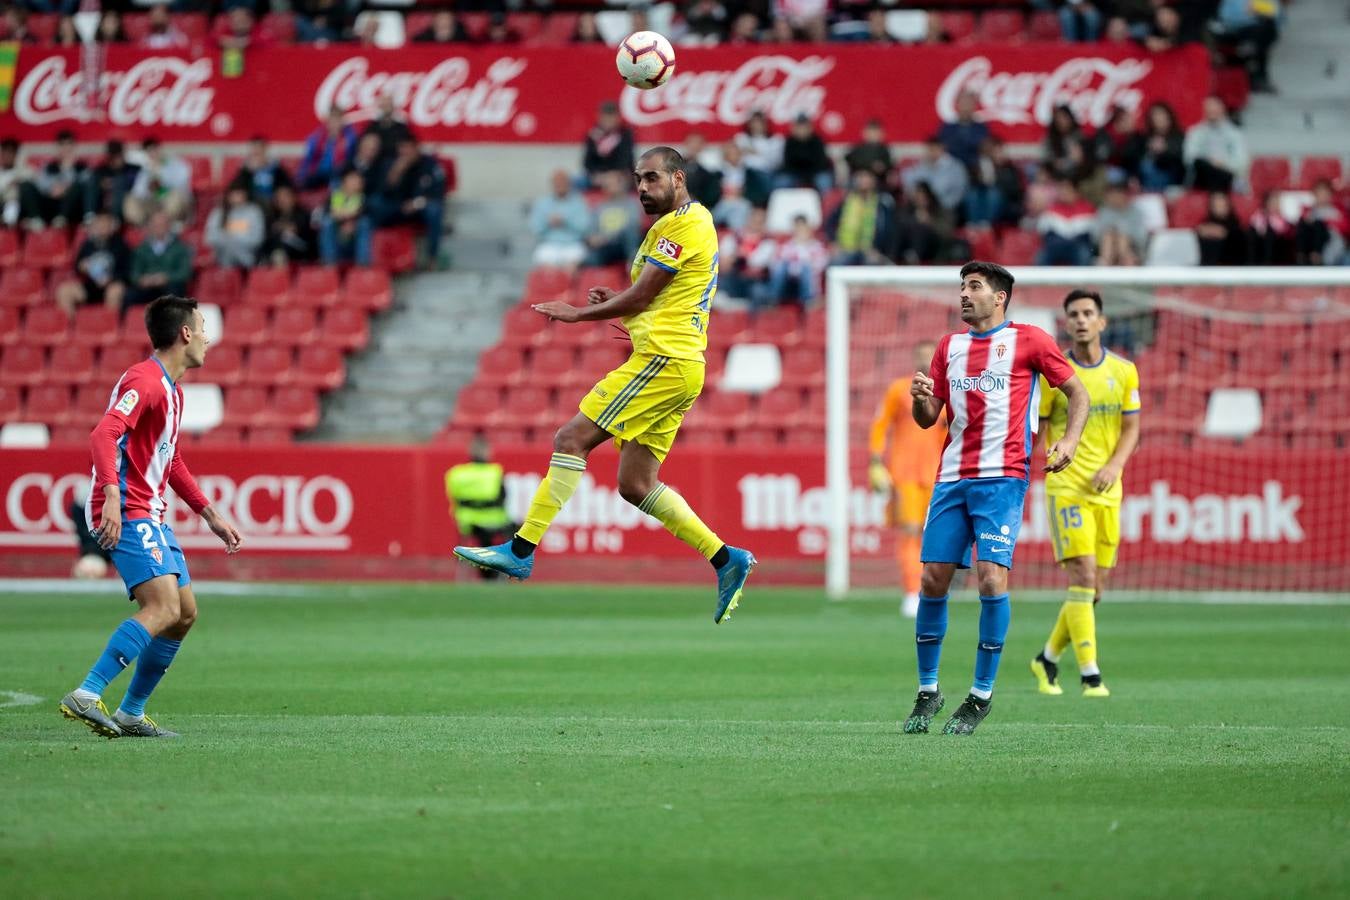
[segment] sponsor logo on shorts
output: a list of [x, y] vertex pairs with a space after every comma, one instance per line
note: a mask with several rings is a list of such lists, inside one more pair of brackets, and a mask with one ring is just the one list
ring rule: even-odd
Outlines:
[[[1014, 542], [1008, 534], [998, 534], [991, 532], [983, 532], [978, 535], [979, 540], [1010, 545]], [[1006, 525], [1003, 530], [1007, 533]]]
[[124, 415], [130, 415], [139, 401], [139, 393], [134, 389], [128, 389], [122, 396], [114, 408]]

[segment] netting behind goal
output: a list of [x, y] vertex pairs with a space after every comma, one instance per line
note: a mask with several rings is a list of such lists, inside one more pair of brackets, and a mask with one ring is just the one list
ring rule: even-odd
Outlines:
[[[1346, 591], [1350, 578], [1350, 310], [1350, 271], [1336, 269], [1018, 269], [1009, 318], [1043, 327], [1068, 348], [1060, 305], [1069, 288], [1083, 286], [1102, 291], [1109, 321], [1103, 344], [1138, 364], [1143, 408], [1140, 448], [1125, 471], [1121, 550], [1113, 585], [1162, 593], [1189, 591]], [[915, 344], [966, 328], [959, 319], [959, 274], [952, 268], [831, 269], [828, 306], [829, 414], [827, 465], [832, 516], [827, 566], [827, 586], [836, 598], [852, 588], [896, 586], [895, 535], [885, 522], [886, 498], [867, 490], [868, 431], [884, 391], [894, 379], [912, 375]], [[1023, 528], [1016, 552], [1015, 581], [1019, 588], [1063, 586], [1052, 556], [1040, 458], [1034, 460]]]

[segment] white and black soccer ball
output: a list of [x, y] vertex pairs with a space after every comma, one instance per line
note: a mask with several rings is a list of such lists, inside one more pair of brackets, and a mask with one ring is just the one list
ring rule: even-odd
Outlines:
[[640, 31], [630, 35], [621, 43], [616, 56], [616, 66], [623, 81], [630, 86], [644, 90], [653, 89], [665, 83], [672, 76], [675, 66], [675, 55], [672, 45], [664, 36], [652, 31]]

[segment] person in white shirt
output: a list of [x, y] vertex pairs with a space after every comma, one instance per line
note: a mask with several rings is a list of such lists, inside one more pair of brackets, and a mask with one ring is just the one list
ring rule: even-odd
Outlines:
[[123, 211], [125, 220], [133, 226], [143, 226], [155, 212], [163, 211], [175, 224], [184, 222], [191, 206], [191, 169], [182, 158], [166, 154], [158, 138], [150, 137], [143, 141], [139, 172], [132, 188], [125, 199]]
[[1204, 119], [1186, 131], [1182, 152], [1190, 175], [1192, 190], [1227, 192], [1245, 185], [1250, 164], [1250, 157], [1245, 137], [1228, 116], [1228, 111], [1222, 99], [1216, 96], [1208, 96], [1204, 102]]

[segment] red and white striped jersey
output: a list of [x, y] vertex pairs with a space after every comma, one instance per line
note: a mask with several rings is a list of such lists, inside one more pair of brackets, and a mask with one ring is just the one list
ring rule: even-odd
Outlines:
[[[91, 530], [101, 526], [104, 484], [115, 483], [120, 487], [123, 520], [148, 518], [160, 523], [166, 506], [166, 491], [170, 484], [173, 467], [180, 463], [177, 447], [183, 403], [183, 389], [174, 383], [158, 359], [152, 357], [130, 367], [119, 380], [112, 392], [103, 422], [94, 432], [92, 447], [95, 462], [92, 487], [86, 505], [86, 519]], [[120, 431], [111, 459], [104, 455], [98, 439], [105, 423]]]
[[1043, 374], [1051, 386], [1059, 387], [1075, 373], [1050, 335], [1035, 326], [1006, 322], [990, 331], [947, 334], [938, 344], [930, 368], [934, 394], [948, 407], [949, 431], [935, 480], [940, 483], [970, 478], [1029, 477], [1030, 452], [1038, 415], [1037, 376]]

